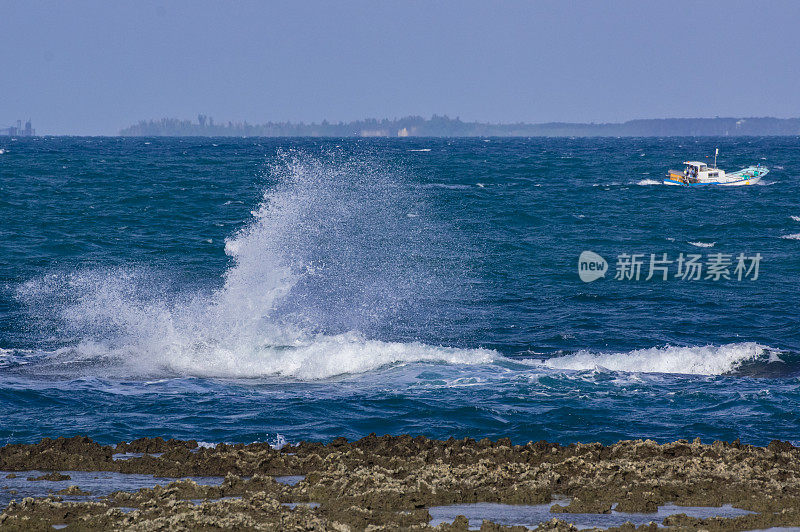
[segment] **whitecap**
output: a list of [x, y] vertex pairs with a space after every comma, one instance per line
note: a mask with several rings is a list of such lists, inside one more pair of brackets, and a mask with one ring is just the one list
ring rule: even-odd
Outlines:
[[464, 349], [430, 345], [418, 342], [387, 342], [368, 339], [359, 333], [353, 332], [336, 335], [316, 335], [303, 340], [293, 340], [286, 334], [286, 344], [253, 345], [254, 338], [224, 338], [209, 340], [185, 337], [185, 333], [164, 328], [161, 338], [155, 337], [137, 339], [136, 343], [114, 347], [101, 342], [83, 341], [74, 347], [60, 349], [48, 354], [41, 367], [69, 370], [70, 366], [79, 362], [86, 372], [90, 366], [103, 377], [159, 377], [242, 378], [247, 379], [273, 377], [305, 381], [321, 380], [339, 376], [366, 373], [409, 364], [483, 365], [491, 363], [501, 357], [495, 351], [484, 349]]
[[800, 240], [800, 233], [797, 233], [795, 234], [782, 235], [781, 237], [782, 239], [795, 240]]
[[791, 215], [790, 218], [795, 221], [800, 222], [800, 216]]
[[661, 183], [663, 182], [652, 179], [643, 179], [639, 181], [635, 184], [642, 186], [657, 185], [663, 184]]
[[614, 371], [641, 373], [662, 373], [708, 375], [719, 375], [732, 372], [745, 362], [765, 358], [769, 362], [780, 361], [774, 349], [752, 342], [726, 344], [717, 346], [712, 345], [691, 347], [678, 347], [668, 346], [613, 353], [597, 353], [583, 350], [576, 353], [544, 360], [538, 362], [549, 368], [567, 370], [593, 370], [599, 367]]
[[716, 243], [717, 242], [715, 242], [688, 241], [687, 243], [693, 246], [703, 248], [707, 248], [714, 247]]

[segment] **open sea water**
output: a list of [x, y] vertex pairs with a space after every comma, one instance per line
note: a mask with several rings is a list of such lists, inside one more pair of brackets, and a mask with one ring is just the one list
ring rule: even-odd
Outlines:
[[[628, 438], [734, 440], [763, 445], [773, 439], [800, 440], [800, 138], [458, 139], [4, 138], [0, 139], [0, 443], [83, 434], [105, 443], [156, 435], [213, 442], [328, 440], [377, 433], [551, 441], [611, 442]], [[665, 171], [687, 159], [713, 160], [714, 147], [720, 147], [720, 167], [730, 170], [761, 163], [772, 170], [758, 186], [685, 188], [660, 185]], [[578, 257], [589, 250], [608, 261], [606, 276], [587, 284], [578, 276]], [[704, 267], [699, 279], [677, 276], [678, 260], [692, 257]], [[625, 275], [625, 255], [641, 258], [641, 276]], [[651, 257], [669, 260], [666, 281], [660, 269], [648, 280]], [[715, 260], [723, 274], [706, 276]], [[741, 253], [748, 269], [736, 270]]]

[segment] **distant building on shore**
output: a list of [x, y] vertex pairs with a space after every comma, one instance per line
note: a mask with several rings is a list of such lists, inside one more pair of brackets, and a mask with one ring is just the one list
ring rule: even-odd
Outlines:
[[35, 136], [35, 131], [32, 127], [31, 119], [28, 119], [23, 128], [21, 120], [17, 120], [15, 125], [4, 127], [0, 127], [0, 136], [9, 136], [28, 137]]

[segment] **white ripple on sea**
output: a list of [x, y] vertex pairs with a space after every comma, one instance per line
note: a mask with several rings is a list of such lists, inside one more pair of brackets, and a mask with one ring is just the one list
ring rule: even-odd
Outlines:
[[712, 247], [717, 243], [715, 242], [711, 242], [691, 241], [687, 242], [687, 243], [693, 246], [697, 247], [706, 248]]

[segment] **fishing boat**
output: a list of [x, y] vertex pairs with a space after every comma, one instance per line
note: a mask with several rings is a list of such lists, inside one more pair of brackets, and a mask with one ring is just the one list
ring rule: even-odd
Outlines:
[[718, 148], [715, 153], [713, 168], [701, 161], [684, 161], [684, 171], [670, 170], [663, 181], [665, 185], [696, 186], [714, 185], [729, 186], [756, 185], [770, 170], [760, 165], [750, 166], [734, 172], [727, 172], [716, 167], [716, 161], [718, 153]]

